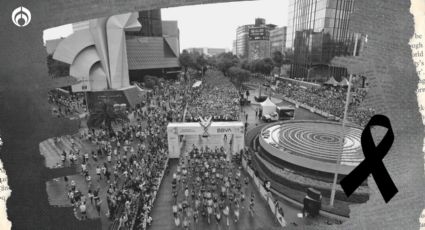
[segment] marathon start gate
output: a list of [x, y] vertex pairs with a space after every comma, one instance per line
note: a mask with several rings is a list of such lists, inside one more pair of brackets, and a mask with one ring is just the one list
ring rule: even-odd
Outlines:
[[187, 136], [200, 136], [204, 137], [215, 136], [219, 136], [224, 137], [224, 135], [233, 137], [231, 153], [235, 154], [240, 152], [240, 150], [244, 149], [244, 124], [241, 122], [216, 122], [206, 121], [202, 119], [202, 122], [171, 123], [168, 124], [167, 129], [168, 146], [169, 154], [169, 158], [179, 158], [181, 151], [183, 139], [182, 137]]

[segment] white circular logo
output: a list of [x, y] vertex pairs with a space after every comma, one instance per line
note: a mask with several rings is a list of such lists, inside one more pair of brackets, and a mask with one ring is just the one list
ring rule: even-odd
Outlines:
[[19, 27], [23, 27], [28, 25], [30, 23], [31, 19], [31, 15], [30, 11], [26, 8], [22, 6], [21, 6], [17, 8], [12, 12], [12, 20], [15, 25]]

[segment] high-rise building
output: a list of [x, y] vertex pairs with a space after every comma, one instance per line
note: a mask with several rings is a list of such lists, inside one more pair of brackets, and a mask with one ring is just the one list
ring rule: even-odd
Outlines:
[[265, 19], [263, 18], [256, 18], [255, 21], [255, 26], [257, 27], [261, 27], [259, 26], [265, 25]]
[[270, 49], [270, 31], [276, 28], [276, 25], [270, 24], [265, 24], [265, 19], [257, 18], [255, 21], [255, 26], [248, 29], [248, 59], [253, 60], [267, 58], [271, 56]]
[[186, 50], [190, 53], [192, 53], [196, 52], [200, 54], [203, 54], [207, 56], [214, 56], [223, 53], [227, 52], [225, 48], [215, 48], [203, 47], [199, 47], [197, 48], [188, 48], [184, 50]]
[[236, 55], [236, 40], [233, 40], [232, 45], [232, 54]]
[[354, 34], [347, 30], [350, 22], [350, 15], [354, 8], [354, 0], [289, 0], [289, 6], [287, 31], [286, 48], [292, 52], [293, 60], [290, 73], [292, 78], [303, 78], [309, 80], [326, 80], [331, 76], [338, 80], [347, 75], [346, 69], [333, 66], [329, 62], [336, 56], [349, 55], [353, 53], [354, 45]]
[[163, 32], [162, 25], [163, 27], [163, 23], [160, 9], [154, 9], [156, 10], [152, 10], [142, 11], [138, 12], [138, 16], [137, 20], [141, 25], [141, 29], [136, 31], [127, 31], [126, 34], [128, 36], [133, 36], [154, 37], [161, 37]]
[[270, 31], [270, 44], [271, 54], [276, 51], [281, 51], [279, 52], [284, 53], [285, 49], [286, 41], [286, 27], [280, 27]]
[[238, 27], [236, 33], [236, 55], [240, 57], [247, 57], [248, 55], [248, 37], [249, 29], [254, 27], [256, 25], [244, 25]]
[[140, 11], [139, 14], [139, 20], [142, 26], [141, 31], [141, 36], [150, 37], [161, 37], [162, 35], [162, 22], [161, 11], [160, 9], [156, 9], [154, 10], [144, 11]]
[[[255, 59], [267, 57], [270, 57], [270, 31], [276, 28], [276, 25], [270, 24], [266, 24], [265, 19], [261, 18], [255, 18], [255, 24], [244, 25], [237, 28], [236, 35], [235, 54], [240, 57], [251, 59]], [[252, 46], [249, 45], [252, 44]]]

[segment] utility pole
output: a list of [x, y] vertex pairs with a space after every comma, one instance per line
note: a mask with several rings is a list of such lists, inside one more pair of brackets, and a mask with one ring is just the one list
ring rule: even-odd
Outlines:
[[87, 86], [86, 81], [84, 76], [83, 80], [82, 89], [84, 90], [86, 106], [86, 111], [88, 115], [89, 112], [88, 104], [87, 93]]
[[[340, 139], [341, 151], [339, 155], [338, 153], [336, 168], [333, 181], [330, 200], [330, 206], [333, 207], [335, 197], [338, 172], [340, 168], [340, 163], [344, 148], [345, 130], [345, 126], [347, 115], [350, 96], [352, 78], [353, 74], [350, 74], [349, 78], [348, 87], [345, 106], [343, 119], [342, 124], [341, 141]], [[357, 55], [356, 54], [357, 47], [358, 43], [358, 35], [360, 35], [356, 33], [355, 36], [355, 43], [353, 52], [353, 56]]]

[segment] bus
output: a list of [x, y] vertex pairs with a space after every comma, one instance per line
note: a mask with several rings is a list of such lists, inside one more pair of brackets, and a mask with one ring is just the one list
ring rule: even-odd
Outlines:
[[284, 106], [280, 105], [282, 106], [277, 106], [276, 109], [277, 115], [278, 113], [279, 120], [290, 120], [294, 119], [295, 115], [295, 109], [297, 109], [293, 106]]
[[271, 122], [281, 120], [293, 120], [295, 116], [295, 110], [296, 108], [292, 106], [276, 106], [276, 111], [269, 114], [265, 114], [262, 116], [262, 120], [266, 122]]

